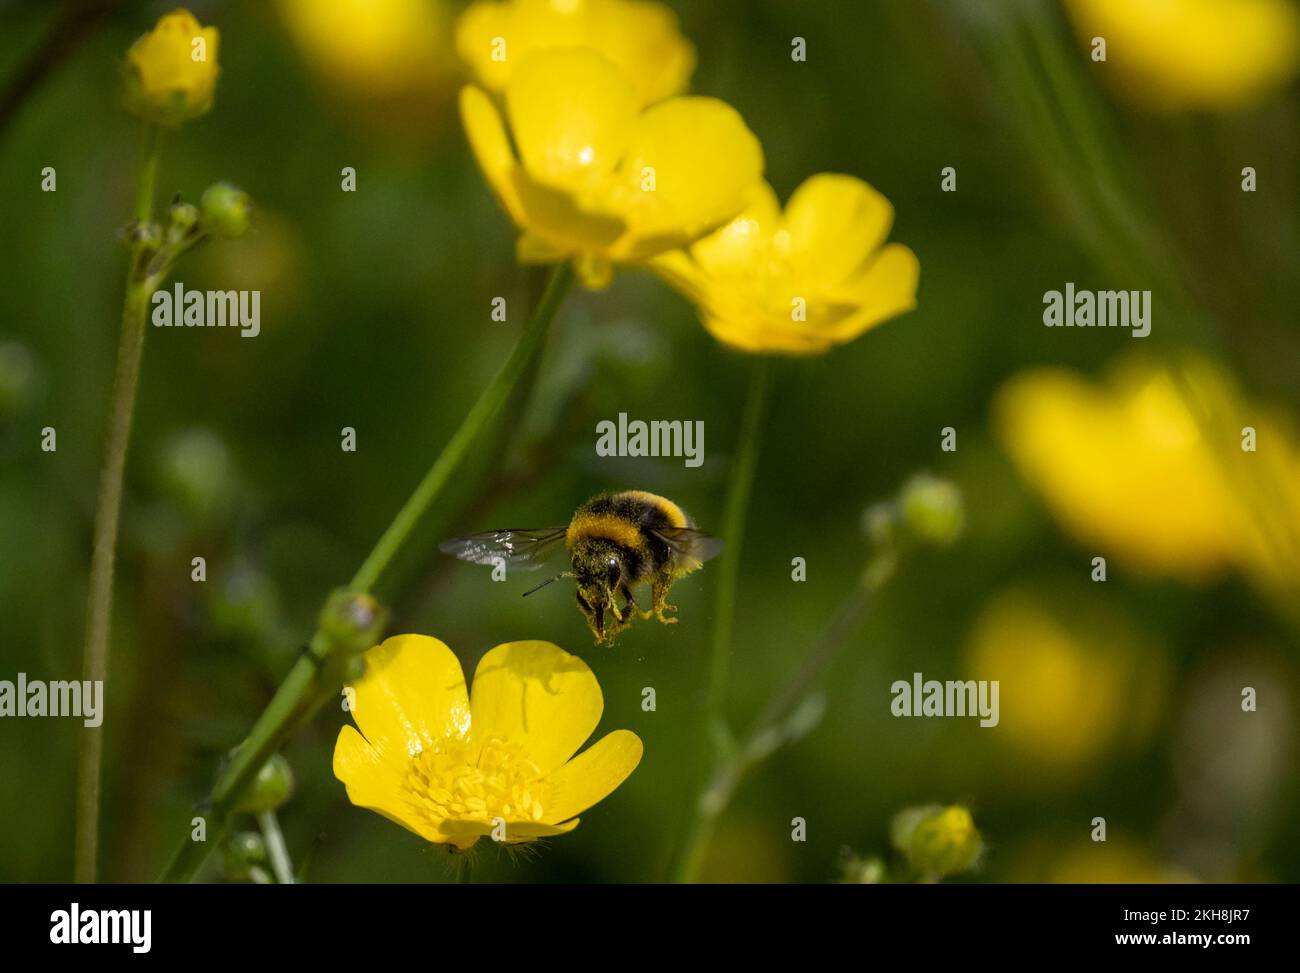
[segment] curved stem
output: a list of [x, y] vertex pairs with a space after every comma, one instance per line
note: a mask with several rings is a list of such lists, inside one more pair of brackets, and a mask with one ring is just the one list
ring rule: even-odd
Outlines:
[[[726, 543], [718, 568], [704, 725], [698, 736], [709, 753], [725, 727], [725, 703], [730, 670], [736, 596], [744, 530], [757, 462], [769, 385], [771, 364], [767, 357], [759, 357], [754, 364], [723, 517], [722, 535]], [[692, 809], [687, 834], [673, 875], [676, 882], [692, 882], [697, 876], [711, 832], [711, 818], [705, 805], [711, 781], [705, 777], [702, 789]]]
[[[141, 250], [138, 244], [133, 250], [129, 264], [108, 431], [96, 505], [83, 662], [83, 680], [101, 683], [107, 678], [113, 578], [124, 474], [143, 350], [147, 305], [154, 280], [137, 272]], [[74, 859], [74, 879], [79, 883], [94, 883], [97, 874], [98, 830], [103, 745], [102, 726], [82, 728], [78, 762]], [[142, 223], [150, 220], [160, 144], [156, 126], [148, 126], [137, 179], [136, 216]]]
[[510, 358], [492, 383], [475, 404], [447, 445], [432, 465], [357, 572], [350, 585], [353, 591], [365, 592], [373, 588], [429, 509], [484, 428], [506, 402], [510, 392], [535, 354], [555, 313], [572, 284], [572, 272], [567, 264], [561, 264], [555, 270], [534, 313]]
[[[294, 729], [311, 716], [322, 703], [338, 693], [342, 682], [321, 679], [321, 664], [333, 650], [327, 634], [318, 628], [305, 652], [294, 665], [248, 735], [218, 777], [202, 814], [207, 824], [208, 841], [183, 840], [159, 881], [180, 882], [191, 880], [217, 843], [212, 836], [224, 833], [231, 812], [245, 788], [272, 753], [277, 752]], [[543, 295], [509, 359], [482, 394], [352, 579], [351, 590], [358, 594], [366, 593], [379, 581], [430, 509], [479, 436], [485, 431], [538, 351], [559, 307], [573, 282], [572, 270], [565, 264], [555, 268]]]

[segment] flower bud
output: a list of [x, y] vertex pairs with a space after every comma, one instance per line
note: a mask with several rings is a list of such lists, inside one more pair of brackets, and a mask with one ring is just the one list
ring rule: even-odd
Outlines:
[[968, 809], [957, 805], [946, 807], [932, 805], [905, 809], [896, 815], [891, 825], [891, 842], [902, 852], [916, 872], [925, 877], [936, 879], [970, 869], [975, 865], [983, 849], [982, 840]]
[[160, 18], [154, 29], [137, 40], [127, 53], [126, 101], [128, 109], [146, 121], [172, 127], [206, 113], [212, 106], [219, 66], [218, 61], [219, 33], [215, 27], [204, 28], [187, 10], [179, 9]]
[[905, 484], [900, 497], [901, 512], [904, 523], [924, 541], [943, 546], [951, 545], [960, 535], [964, 525], [964, 507], [961, 492], [952, 482], [926, 474], [917, 474]]
[[276, 753], [262, 767], [236, 807], [235, 812], [257, 813], [277, 809], [287, 801], [291, 795], [294, 787], [294, 777], [288, 762], [280, 755]]
[[861, 858], [851, 853], [844, 856], [840, 864], [841, 874], [838, 884], [883, 884], [887, 879], [887, 873], [884, 863], [878, 858]]
[[182, 240], [199, 221], [199, 211], [193, 204], [177, 201], [170, 207], [171, 224], [168, 235], [175, 240]]
[[224, 876], [233, 881], [246, 881], [250, 879], [254, 870], [266, 866], [268, 858], [264, 840], [259, 833], [248, 831], [233, 833], [225, 844], [222, 861]]
[[246, 232], [249, 226], [251, 211], [251, 201], [247, 193], [228, 183], [223, 182], [212, 185], [203, 193], [200, 203], [200, 220], [204, 230], [217, 237], [238, 238]]
[[341, 659], [346, 659], [360, 655], [380, 641], [379, 637], [387, 620], [387, 612], [379, 602], [369, 595], [340, 590], [336, 590], [329, 598], [319, 620], [319, 628], [330, 653]]

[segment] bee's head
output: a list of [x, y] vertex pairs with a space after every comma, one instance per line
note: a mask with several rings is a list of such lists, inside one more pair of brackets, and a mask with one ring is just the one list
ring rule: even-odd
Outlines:
[[577, 585], [576, 600], [598, 642], [612, 641], [622, 624], [615, 606], [617, 593], [623, 579], [623, 564], [617, 549], [611, 544], [592, 542], [573, 552], [572, 566]]

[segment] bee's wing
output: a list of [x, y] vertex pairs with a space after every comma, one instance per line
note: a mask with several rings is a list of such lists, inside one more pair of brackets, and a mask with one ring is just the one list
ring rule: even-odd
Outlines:
[[655, 527], [651, 532], [666, 542], [676, 555], [704, 562], [720, 553], [724, 546], [722, 539], [695, 528], [683, 527]]
[[540, 567], [549, 556], [556, 553], [566, 534], [567, 526], [535, 529], [504, 529], [484, 532], [446, 540], [439, 545], [440, 550], [465, 561], [494, 567], [499, 558], [510, 568], [529, 569]]

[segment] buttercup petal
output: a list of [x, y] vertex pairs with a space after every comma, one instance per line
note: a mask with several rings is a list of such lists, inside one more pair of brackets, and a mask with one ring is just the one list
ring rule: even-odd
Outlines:
[[472, 151], [491, 188], [502, 206], [517, 226], [525, 226], [525, 212], [515, 189], [512, 175], [518, 166], [499, 112], [486, 93], [474, 86], [468, 86], [461, 90], [460, 105], [462, 119]]
[[736, 110], [718, 99], [701, 97], [674, 98], [646, 110], [637, 127], [628, 156], [621, 167], [620, 198], [634, 237], [623, 245], [622, 259], [637, 260], [690, 242], [730, 220], [744, 208], [763, 173], [764, 159], [760, 144]]
[[562, 822], [588, 809], [612, 793], [636, 768], [643, 754], [643, 743], [636, 734], [628, 730], [615, 730], [603, 737], [595, 744], [550, 774], [546, 779], [553, 789], [552, 796], [544, 810], [546, 819], [553, 822]]
[[[505, 838], [499, 843], [510, 844], [526, 842], [570, 832], [578, 825], [579, 820], [575, 818], [562, 824], [556, 825], [524, 820], [518, 821], [506, 820], [504, 827]], [[492, 823], [478, 821], [470, 819], [448, 819], [440, 825], [441, 840], [450, 841], [463, 848], [471, 845], [481, 837], [491, 837], [496, 826]]]
[[470, 710], [463, 673], [455, 654], [440, 640], [424, 635], [404, 635], [391, 637], [366, 653], [366, 675], [352, 686], [352, 716], [371, 746], [393, 766], [405, 769], [409, 758], [441, 738], [466, 736], [470, 729]]
[[781, 224], [781, 208], [774, 189], [763, 179], [753, 187], [747, 205], [736, 217], [715, 231], [697, 241], [690, 249], [691, 256], [704, 272], [715, 277], [740, 277], [754, 279], [761, 273], [769, 256], [774, 234]]
[[838, 296], [844, 299], [851, 299], [858, 305], [858, 311], [829, 329], [826, 336], [837, 343], [850, 340], [869, 328], [890, 318], [915, 308], [919, 273], [919, 261], [913, 251], [904, 245], [895, 243], [885, 247], [871, 265]]
[[533, 180], [580, 195], [590, 194], [602, 186], [627, 149], [634, 127], [637, 107], [633, 91], [614, 65], [595, 51], [577, 48], [558, 48], [527, 54], [516, 66], [506, 92], [507, 117], [524, 167]]
[[566, 762], [595, 730], [603, 710], [603, 696], [594, 674], [582, 659], [544, 641], [521, 641], [499, 645], [488, 652], [478, 664], [473, 681], [471, 700], [473, 740], [482, 741], [494, 738], [522, 743], [543, 777]]
[[811, 176], [794, 191], [785, 210], [785, 228], [788, 234], [788, 255], [795, 278], [821, 290], [833, 290], [851, 276], [865, 267], [871, 255], [885, 240], [893, 221], [893, 208], [886, 198], [862, 180], [846, 175], [825, 173]]
[[333, 770], [335, 777], [345, 784], [349, 800], [355, 805], [378, 813], [431, 842], [446, 842], [446, 837], [426, 827], [420, 816], [413, 814], [408, 801], [403, 796], [399, 773], [354, 727], [346, 725], [339, 732], [333, 758]]

